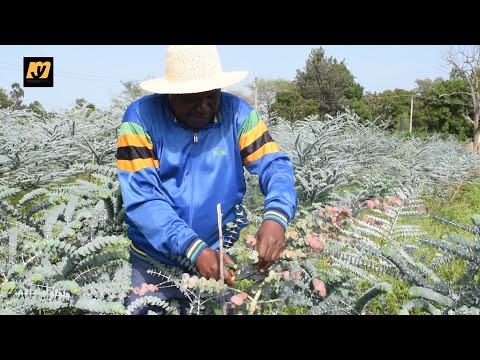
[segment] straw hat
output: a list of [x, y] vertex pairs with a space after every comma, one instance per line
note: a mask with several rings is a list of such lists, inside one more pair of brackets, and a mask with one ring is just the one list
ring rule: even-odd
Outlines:
[[227, 87], [236, 84], [245, 78], [249, 74], [245, 71], [223, 72], [218, 52], [215, 45], [172, 45], [167, 48], [166, 63], [166, 75], [162, 78], [156, 78], [144, 81], [140, 85], [141, 88], [151, 92], [163, 94], [181, 94], [202, 92]]

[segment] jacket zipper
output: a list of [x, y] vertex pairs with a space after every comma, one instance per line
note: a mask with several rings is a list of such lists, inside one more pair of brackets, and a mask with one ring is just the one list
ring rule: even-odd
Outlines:
[[[189, 216], [189, 227], [191, 228], [193, 224], [194, 209], [195, 203], [194, 199], [196, 191], [195, 192], [196, 168], [196, 162], [194, 161], [191, 168], [191, 177], [192, 185], [191, 200], [191, 204]], [[193, 140], [194, 144], [198, 144], [198, 133], [194, 132]], [[192, 151], [196, 152], [198, 148], [194, 147]], [[195, 156], [192, 158], [194, 159], [197, 157]]]

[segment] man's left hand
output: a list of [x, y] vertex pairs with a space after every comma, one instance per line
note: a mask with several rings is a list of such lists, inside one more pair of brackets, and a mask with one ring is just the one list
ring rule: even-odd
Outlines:
[[272, 220], [265, 220], [261, 225], [256, 234], [255, 237], [257, 241], [254, 249], [259, 253], [259, 259], [256, 265], [259, 268], [260, 272], [266, 271], [275, 261], [279, 259], [281, 253], [285, 247], [285, 232], [283, 227], [278, 223]]

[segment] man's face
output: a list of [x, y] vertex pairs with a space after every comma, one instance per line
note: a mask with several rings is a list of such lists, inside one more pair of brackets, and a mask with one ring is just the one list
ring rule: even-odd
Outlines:
[[169, 94], [169, 102], [170, 108], [176, 119], [186, 125], [193, 130], [196, 131], [208, 123], [214, 117], [218, 110], [220, 103], [221, 89], [215, 89], [208, 91], [199, 93], [187, 94]]

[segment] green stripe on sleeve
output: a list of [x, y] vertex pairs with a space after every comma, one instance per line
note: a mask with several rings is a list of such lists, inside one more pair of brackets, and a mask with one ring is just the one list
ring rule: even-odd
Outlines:
[[257, 126], [260, 120], [260, 118], [258, 114], [255, 110], [252, 110], [244, 122], [238, 133], [238, 137], [237, 141], [245, 134], [256, 126]]
[[118, 135], [133, 134], [145, 136], [152, 144], [152, 142], [151, 138], [140, 125], [130, 122], [123, 122], [121, 125], [120, 130], [120, 134]]

